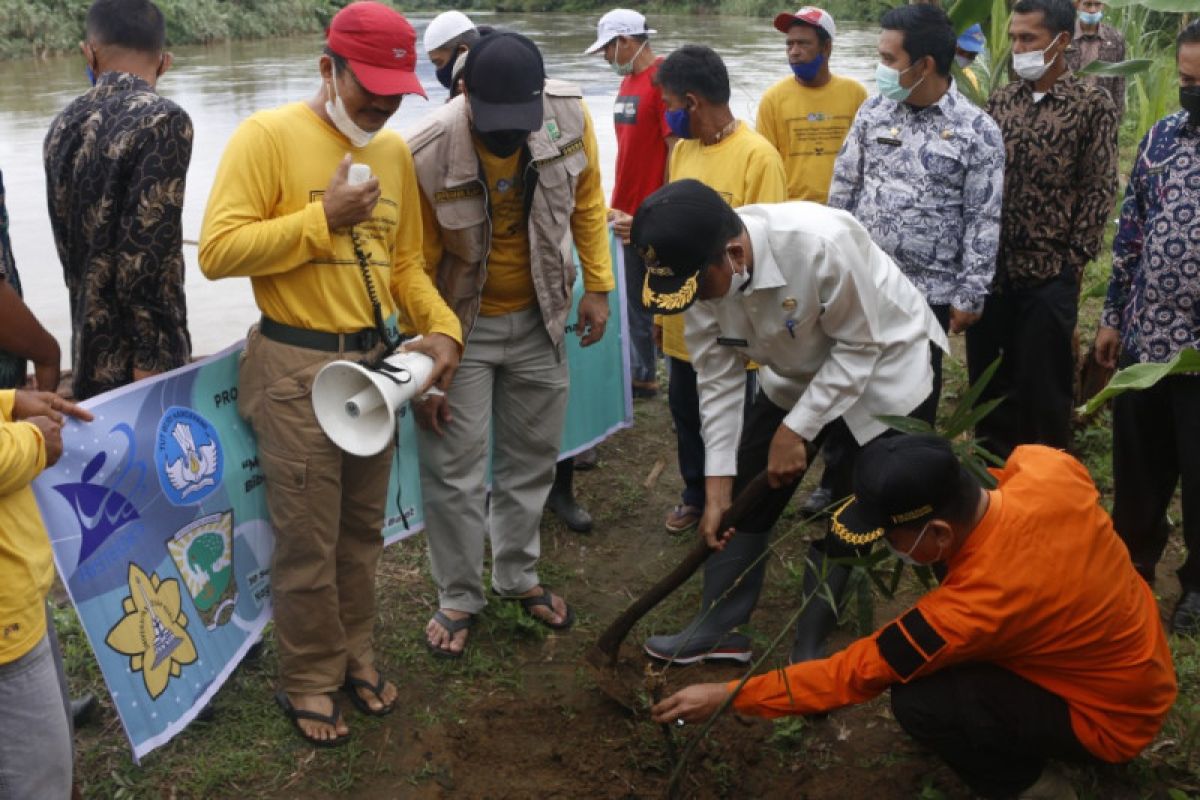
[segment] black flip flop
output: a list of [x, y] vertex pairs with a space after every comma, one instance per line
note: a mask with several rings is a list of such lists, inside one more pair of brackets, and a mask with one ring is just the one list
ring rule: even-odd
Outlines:
[[366, 715], [378, 717], [382, 717], [392, 713], [395, 707], [395, 701], [378, 709], [372, 708], [368, 701], [362, 698], [357, 691], [360, 687], [369, 691], [382, 703], [382, 694], [386, 684], [386, 680], [381, 672], [377, 672], [379, 680], [374, 684], [367, 680], [347, 675], [342, 688], [347, 694], [357, 710]]
[[338, 735], [331, 739], [318, 739], [308, 735], [300, 724], [301, 719], [309, 720], [324, 723], [336, 728], [337, 723], [341, 720], [341, 713], [336, 701], [331, 698], [333, 705], [333, 710], [331, 714], [327, 715], [312, 711], [295, 708], [285, 692], [280, 690], [275, 693], [275, 700], [291, 723], [299, 736], [312, 746], [323, 748], [331, 748], [343, 745], [350, 740], [351, 734]]
[[[433, 614], [433, 620], [443, 627], [452, 637], [461, 630], [468, 629], [474, 624], [475, 616], [471, 615], [456, 621], [445, 614], [439, 609]], [[453, 660], [462, 658], [466, 650], [465, 645], [462, 651], [455, 652], [433, 645], [424, 634], [423, 639], [427, 648], [434, 657]]]
[[528, 597], [514, 598], [505, 598], [508, 599], [519, 600], [522, 609], [532, 618], [552, 630], [563, 631], [571, 628], [575, 620], [574, 610], [564, 601], [565, 614], [562, 622], [557, 624], [551, 622], [543, 617], [533, 613], [533, 609], [538, 606], [546, 606], [552, 613], [556, 613], [553, 604], [553, 594], [547, 587], [543, 586], [540, 594]]

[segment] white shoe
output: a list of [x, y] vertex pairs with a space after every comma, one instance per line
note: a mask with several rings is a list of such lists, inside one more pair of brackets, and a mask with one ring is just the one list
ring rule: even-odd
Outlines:
[[1048, 764], [1043, 770], [1037, 781], [1019, 793], [1018, 800], [1078, 800], [1078, 796], [1069, 782], [1059, 769], [1053, 765]]

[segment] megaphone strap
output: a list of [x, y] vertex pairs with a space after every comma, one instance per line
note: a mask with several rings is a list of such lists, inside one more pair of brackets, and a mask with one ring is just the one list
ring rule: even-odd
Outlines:
[[[351, 226], [350, 235], [353, 248], [372, 308], [373, 319], [381, 340], [385, 345], [385, 350], [379, 357], [379, 362], [395, 351], [401, 342], [401, 338], [393, 335], [384, 323], [381, 306], [370, 270], [369, 260], [362, 246], [357, 229]], [[376, 368], [378, 364], [364, 364], [372, 368]]]

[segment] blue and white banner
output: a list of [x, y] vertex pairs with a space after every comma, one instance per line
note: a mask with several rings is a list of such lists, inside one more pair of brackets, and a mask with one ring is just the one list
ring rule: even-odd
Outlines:
[[[173, 738], [208, 703], [270, 620], [270, 568], [273, 539], [253, 434], [237, 413], [237, 366], [240, 342], [221, 353], [165, 375], [122, 388], [83, 403], [95, 416], [93, 423], [68, 422], [63, 435], [66, 448], [60, 461], [34, 481], [34, 490], [50, 536], [58, 569], [93, 649], [136, 760]], [[568, 338], [571, 396], [563, 442], [564, 456], [588, 448], [633, 421], [624, 342], [627, 338], [619, 245], [612, 244], [619, 289], [609, 297], [613, 311], [605, 338], [583, 350], [573, 335]], [[402, 413], [399, 457], [395, 459], [383, 536], [390, 543], [423, 529], [415, 435], [411, 413]]]

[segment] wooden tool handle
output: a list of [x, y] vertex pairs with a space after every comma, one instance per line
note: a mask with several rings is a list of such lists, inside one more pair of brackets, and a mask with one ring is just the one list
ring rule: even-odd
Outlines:
[[[681, 585], [704, 563], [712, 551], [704, 540], [700, 539], [686, 555], [680, 564], [671, 572], [652, 586], [632, 603], [599, 637], [596, 647], [610, 658], [610, 662], [616, 662], [620, 646], [634, 625], [649, 611]], [[765, 471], [758, 474], [750, 483], [745, 486], [722, 517], [720, 525], [721, 531], [737, 527], [748, 512], [762, 502], [770, 488]]]

